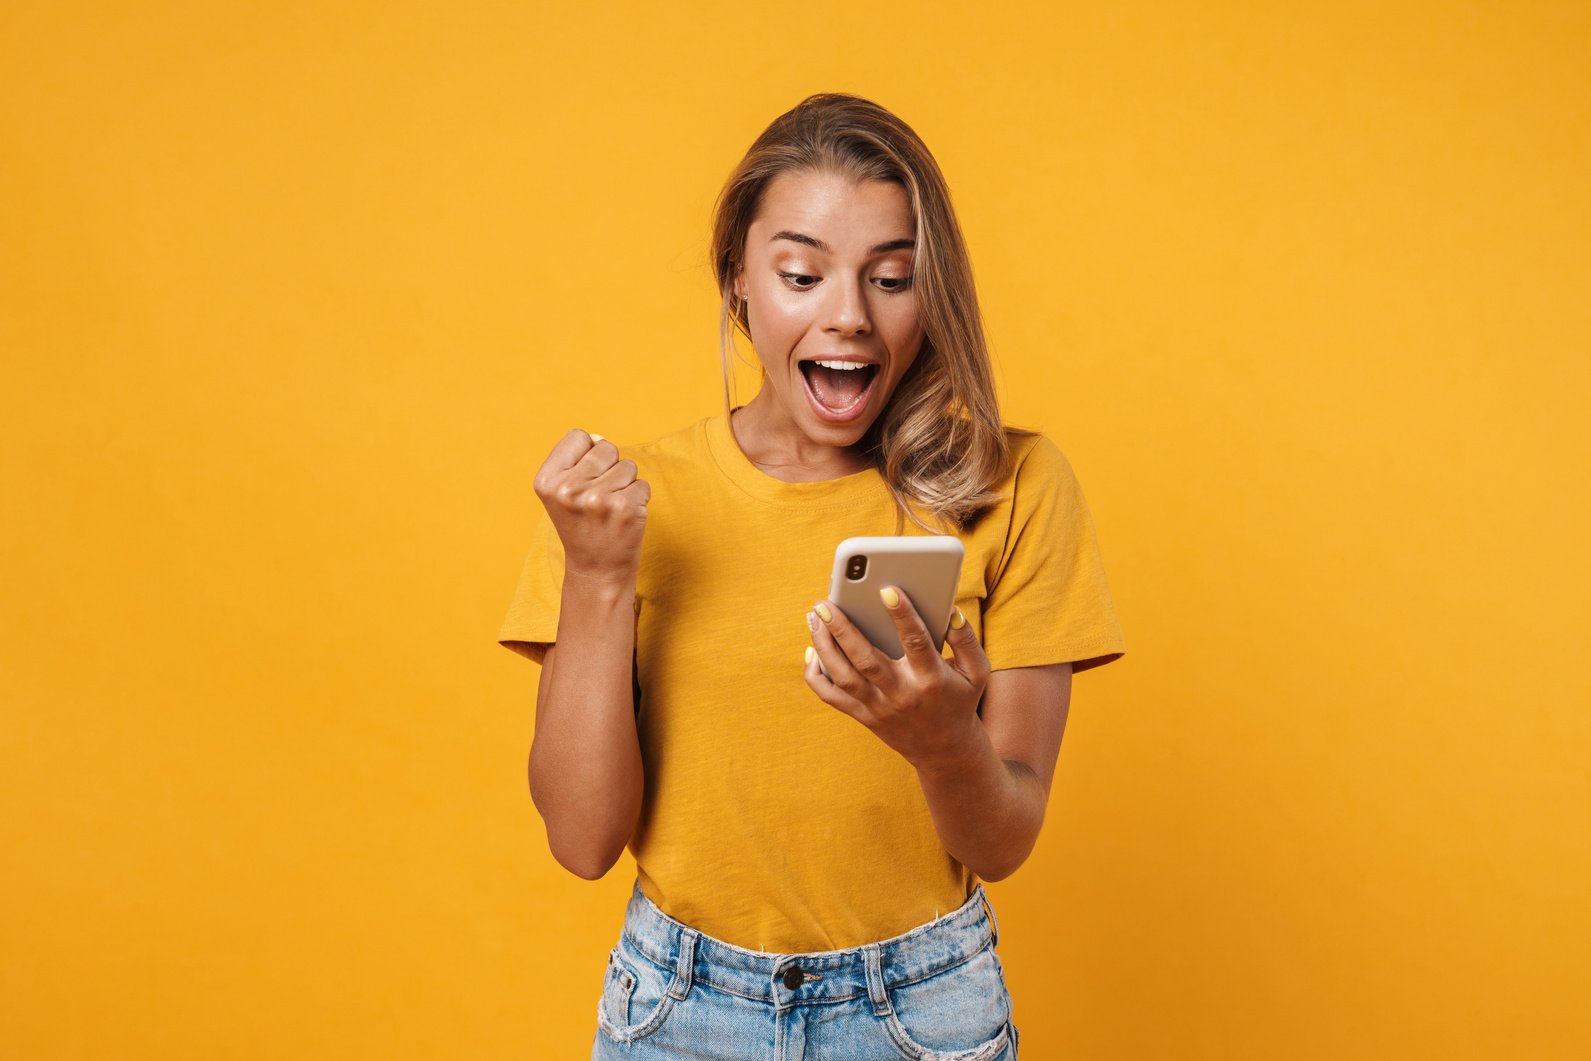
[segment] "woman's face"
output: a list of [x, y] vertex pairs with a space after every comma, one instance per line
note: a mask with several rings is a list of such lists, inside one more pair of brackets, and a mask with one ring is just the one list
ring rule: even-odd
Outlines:
[[907, 193], [891, 181], [860, 181], [807, 170], [781, 174], [767, 185], [758, 214], [749, 228], [735, 294], [746, 299], [751, 338], [767, 376], [762, 389], [747, 409], [760, 435], [794, 456], [820, 457], [812, 447], [855, 447], [878, 417], [919, 352], [923, 335], [912, 277], [913, 225]]

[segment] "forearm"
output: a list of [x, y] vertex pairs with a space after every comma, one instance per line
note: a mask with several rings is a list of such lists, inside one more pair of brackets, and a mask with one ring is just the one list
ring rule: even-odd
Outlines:
[[533, 801], [544, 820], [552, 853], [568, 870], [588, 879], [598, 878], [619, 859], [639, 819], [644, 777], [635, 720], [633, 677], [635, 584], [585, 578], [573, 572], [565, 572], [557, 642], [549, 651], [538, 698], [536, 726], [530, 757], [530, 784]]
[[955, 755], [917, 766], [918, 778], [941, 841], [947, 852], [985, 881], [997, 881], [1010, 875], [1024, 862], [1034, 846], [1044, 818], [1047, 794], [1032, 770], [1020, 762], [1001, 759], [980, 723], [975, 718], [969, 735]]

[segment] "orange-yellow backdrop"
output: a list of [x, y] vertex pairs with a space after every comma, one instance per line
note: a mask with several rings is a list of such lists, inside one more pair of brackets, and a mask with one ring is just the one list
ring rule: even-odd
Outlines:
[[10, 1058], [501, 1059], [581, 1056], [630, 864], [589, 885], [554, 865], [525, 787], [535, 668], [493, 643], [525, 547], [534, 467], [571, 424], [636, 442], [714, 411], [721, 402], [705, 234], [719, 182], [765, 122], [813, 90], [875, 97], [915, 124], [947, 171], [972, 248], [1009, 418], [1050, 431], [1074, 461], [1093, 506], [1130, 649], [1125, 661], [1079, 678], [1045, 834], [1028, 866], [994, 891], [1027, 1059], [1581, 1058], [1591, 1055], [1591, 836], [1587, 410], [1591, 290], [1591, 9], [1575, 2], [669, 5], [12, 3], [0, 18], [0, 487], [3, 491], [0, 1053]]

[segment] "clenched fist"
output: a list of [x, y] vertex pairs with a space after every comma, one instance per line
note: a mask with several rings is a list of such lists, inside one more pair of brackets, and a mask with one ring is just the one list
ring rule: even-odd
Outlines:
[[639, 478], [635, 462], [619, 458], [617, 447], [576, 428], [557, 443], [535, 476], [534, 487], [564, 546], [566, 571], [605, 581], [634, 581], [639, 567], [642, 540], [650, 492], [649, 483]]

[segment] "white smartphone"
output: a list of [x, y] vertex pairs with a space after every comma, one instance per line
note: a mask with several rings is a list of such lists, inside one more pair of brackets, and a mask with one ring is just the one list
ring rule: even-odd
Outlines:
[[938, 650], [942, 647], [952, 611], [964, 550], [961, 540], [948, 536], [884, 536], [847, 538], [836, 547], [829, 596], [874, 645], [893, 659], [904, 655], [893, 620], [881, 601], [880, 589], [887, 584], [898, 587], [918, 611]]

